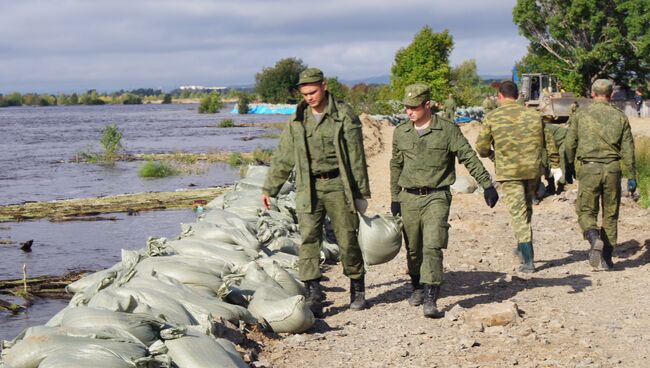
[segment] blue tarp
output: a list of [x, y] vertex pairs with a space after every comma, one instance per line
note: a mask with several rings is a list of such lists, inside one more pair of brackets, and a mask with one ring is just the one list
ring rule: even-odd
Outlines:
[[[272, 104], [249, 104], [249, 114], [283, 114], [288, 115], [293, 114], [296, 110], [296, 105]], [[236, 105], [230, 113], [238, 114], [237, 106]]]

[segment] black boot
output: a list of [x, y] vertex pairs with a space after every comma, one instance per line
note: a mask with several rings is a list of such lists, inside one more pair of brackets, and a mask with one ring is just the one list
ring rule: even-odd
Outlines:
[[513, 253], [519, 260], [522, 265], [524, 263], [524, 259], [523, 254], [521, 250], [521, 245], [524, 243], [519, 243], [515, 249], [514, 247]]
[[311, 310], [315, 317], [321, 318], [323, 315], [323, 302], [325, 298], [322, 288], [320, 284], [320, 280], [317, 279], [305, 281], [305, 285], [307, 289], [307, 294], [306, 303], [310, 310]]
[[530, 273], [535, 272], [534, 263], [534, 249], [531, 241], [526, 243], [521, 243], [517, 246], [522, 256], [522, 264], [519, 268], [519, 272]]
[[444, 313], [439, 311], [437, 307], [437, 300], [439, 296], [440, 289], [440, 285], [435, 285], [425, 284], [424, 287], [423, 313], [425, 317], [432, 318], [442, 318], [444, 315]]
[[358, 280], [350, 279], [350, 304], [349, 309], [354, 310], [361, 310], [367, 308], [367, 303], [365, 299], [365, 283], [363, 278]]
[[585, 239], [587, 239], [590, 244], [589, 262], [592, 267], [596, 269], [601, 265], [602, 253], [604, 247], [604, 243], [601, 238], [598, 229], [591, 229], [586, 231], [584, 235]]
[[613, 262], [612, 258], [613, 252], [613, 246], [605, 243], [602, 251], [601, 268], [604, 270], [608, 271], [612, 270], [614, 265]]
[[419, 281], [420, 279], [420, 275], [410, 275], [411, 278], [412, 292], [408, 300], [409, 305], [414, 306], [420, 306], [423, 302], [423, 294], [424, 294], [422, 285]]

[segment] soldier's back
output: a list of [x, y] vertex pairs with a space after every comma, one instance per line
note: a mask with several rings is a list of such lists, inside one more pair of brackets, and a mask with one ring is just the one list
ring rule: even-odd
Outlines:
[[620, 110], [608, 103], [604, 102], [594, 102], [589, 106], [578, 111], [575, 116], [575, 121], [577, 124], [578, 146], [577, 153], [577, 158], [583, 160], [608, 160], [621, 157], [620, 149], [624, 131], [629, 124], [626, 115]]

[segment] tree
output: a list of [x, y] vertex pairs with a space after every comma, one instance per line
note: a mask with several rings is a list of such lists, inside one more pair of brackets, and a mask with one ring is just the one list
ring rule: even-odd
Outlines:
[[165, 93], [163, 97], [162, 98], [162, 104], [171, 104], [172, 102], [172, 95], [168, 93], [166, 95]]
[[430, 27], [425, 26], [417, 33], [409, 46], [400, 49], [396, 54], [394, 63], [391, 69], [391, 84], [392, 94], [394, 98], [401, 100], [406, 86], [417, 82], [424, 83], [430, 86], [433, 100], [442, 101], [447, 95], [450, 89], [449, 84], [450, 77], [449, 56], [453, 46], [453, 39], [446, 29], [439, 33], [433, 32]]
[[248, 114], [249, 112], [249, 105], [251, 101], [251, 97], [248, 93], [241, 91], [238, 95], [237, 109], [239, 114]]
[[338, 77], [327, 78], [327, 90], [338, 100], [347, 101], [349, 96], [349, 88], [343, 84], [339, 82]]
[[199, 113], [216, 113], [223, 107], [223, 103], [219, 94], [215, 91], [201, 98], [198, 110]]
[[650, 0], [518, 0], [513, 10], [513, 20], [518, 25], [520, 33], [530, 41], [528, 55], [519, 63], [520, 69], [557, 74], [565, 89], [581, 94], [589, 92], [592, 82], [599, 78], [612, 78], [619, 84], [625, 85], [645, 80], [649, 72], [650, 48], [650, 19], [646, 10], [650, 7]]
[[279, 60], [273, 68], [265, 68], [260, 72], [256, 74], [256, 84], [255, 89], [257, 93], [265, 102], [276, 103], [291, 103], [295, 102], [297, 98], [296, 91], [296, 85], [298, 82], [300, 73], [308, 67], [300, 59], [294, 58], [287, 58]]
[[454, 83], [453, 93], [458, 103], [465, 106], [471, 106], [480, 105], [482, 95], [481, 86], [481, 81], [477, 73], [476, 61], [472, 59], [463, 62], [451, 70], [451, 78]]

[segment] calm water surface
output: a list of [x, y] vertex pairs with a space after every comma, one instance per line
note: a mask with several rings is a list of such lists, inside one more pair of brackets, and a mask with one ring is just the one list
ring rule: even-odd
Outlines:
[[[232, 184], [238, 177], [238, 169], [220, 163], [210, 164], [201, 175], [187, 175], [158, 179], [142, 179], [136, 174], [141, 162], [121, 162], [112, 167], [70, 162], [78, 152], [85, 150], [100, 151], [99, 140], [101, 129], [108, 124], [117, 124], [124, 132], [122, 143], [128, 153], [141, 153], [235, 151], [251, 151], [258, 147], [274, 147], [275, 139], [245, 139], [276, 131], [261, 127], [223, 129], [215, 127], [222, 119], [231, 118], [237, 123], [270, 123], [286, 121], [287, 115], [231, 115], [228, 107], [218, 114], [198, 114], [196, 105], [183, 105], [81, 106], [0, 108], [0, 204], [6, 204], [153, 191], [169, 191], [195, 186], [199, 188]], [[0, 223], [0, 238], [23, 242], [33, 238], [34, 244], [30, 253], [21, 252], [18, 245], [0, 245], [0, 279], [22, 278], [22, 265], [26, 264], [29, 275], [61, 275], [73, 270], [87, 269], [96, 270], [109, 267], [120, 260], [120, 249], [137, 249], [145, 247], [147, 236], [177, 236], [180, 232], [180, 222], [195, 222], [196, 214], [190, 210], [163, 211], [141, 212], [139, 216], [127, 216], [123, 214], [108, 214], [104, 216], [117, 217], [116, 221], [52, 223], [46, 220], [15, 223]], [[26, 314], [12, 315], [0, 311], [0, 339], [11, 339], [26, 327], [44, 323], [68, 302], [59, 300], [38, 299]], [[5, 301], [12, 298], [0, 295]]]

